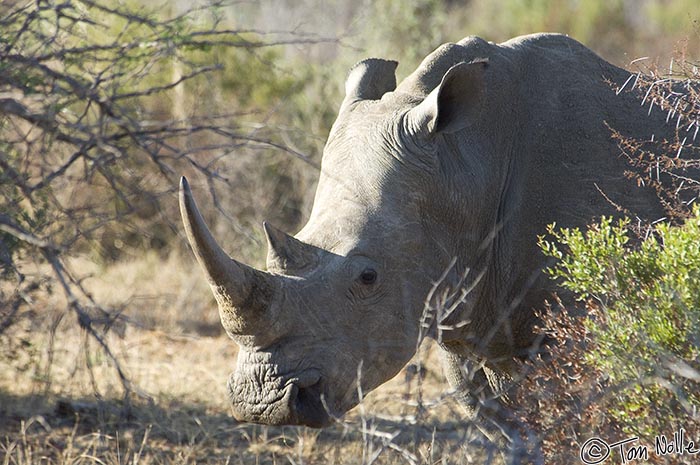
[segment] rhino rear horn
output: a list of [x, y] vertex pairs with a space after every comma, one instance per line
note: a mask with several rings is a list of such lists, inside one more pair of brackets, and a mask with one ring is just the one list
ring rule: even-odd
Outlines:
[[350, 104], [360, 100], [378, 100], [386, 93], [395, 90], [396, 86], [396, 81], [395, 72], [398, 62], [394, 61], [374, 58], [370, 58], [360, 62], [351, 68], [345, 83], [345, 97], [342, 108], [346, 107]]
[[264, 325], [263, 316], [270, 305], [275, 288], [274, 276], [241, 263], [229, 257], [217, 243], [211, 234], [198, 209], [186, 178], [182, 176], [180, 185], [179, 198], [181, 215], [188, 240], [199, 263], [203, 269], [217, 301], [223, 326], [229, 335], [253, 335], [256, 329]]
[[268, 243], [267, 264], [268, 270], [277, 271], [282, 271], [299, 270], [313, 263], [316, 257], [313, 247], [280, 230], [267, 222], [263, 222], [263, 226]]

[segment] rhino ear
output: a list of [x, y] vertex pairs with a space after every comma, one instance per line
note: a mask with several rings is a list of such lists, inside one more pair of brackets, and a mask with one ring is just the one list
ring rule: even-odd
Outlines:
[[315, 258], [315, 250], [310, 246], [264, 221], [263, 226], [266, 236], [268, 244], [267, 265], [268, 270], [277, 271], [284, 271], [301, 269], [312, 263]]
[[348, 75], [345, 85], [345, 98], [343, 104], [344, 107], [358, 100], [378, 100], [386, 93], [395, 90], [396, 86], [396, 81], [395, 72], [398, 62], [394, 61], [374, 58], [370, 58], [362, 61], [353, 66]]
[[407, 114], [407, 122], [408, 130], [416, 134], [454, 133], [466, 128], [478, 118], [482, 108], [485, 91], [485, 69], [488, 64], [487, 60], [478, 60], [469, 63], [465, 62], [454, 65], [445, 73], [440, 84], [418, 105]]

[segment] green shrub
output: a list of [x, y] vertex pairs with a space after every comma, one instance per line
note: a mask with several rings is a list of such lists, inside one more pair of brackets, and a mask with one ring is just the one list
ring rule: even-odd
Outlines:
[[695, 208], [690, 219], [682, 226], [657, 225], [645, 240], [634, 241], [627, 219], [616, 222], [609, 218], [604, 218], [585, 233], [577, 229], [563, 229], [556, 231], [553, 225], [549, 231], [554, 240], [539, 239], [544, 254], [558, 261], [547, 271], [580, 301], [586, 301], [593, 312], [587, 323], [592, 342], [586, 356], [586, 365], [607, 375], [607, 412], [629, 431], [646, 436], [652, 436], [685, 424], [700, 406], [700, 208]]

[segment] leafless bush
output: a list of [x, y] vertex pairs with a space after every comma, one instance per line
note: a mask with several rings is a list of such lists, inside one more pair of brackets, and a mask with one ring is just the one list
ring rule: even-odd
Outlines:
[[630, 166], [627, 176], [641, 185], [651, 186], [655, 189], [670, 221], [678, 222], [688, 217], [691, 211], [690, 207], [696, 200], [700, 192], [700, 74], [697, 64], [685, 60], [671, 65], [669, 73], [665, 75], [656, 70], [646, 74], [636, 73], [617, 91], [638, 92], [643, 106], [648, 107], [648, 113], [661, 111], [666, 114], [666, 122], [674, 127], [673, 137], [662, 137], [651, 133], [648, 139], [641, 140], [631, 138], [620, 132], [615, 128], [611, 128], [613, 136]]
[[[256, 56], [259, 50], [285, 43], [313, 43], [325, 40], [314, 36], [229, 29], [218, 12], [224, 3], [215, 0], [162, 20], [151, 11], [94, 0], [66, 1], [37, 0], [25, 3], [8, 2], [0, 5], [0, 247], [0, 334], [6, 334], [23, 310], [35, 306], [37, 294], [60, 291], [80, 327], [95, 340], [112, 360], [127, 392], [132, 388], [103, 336], [122, 316], [120, 308], [109, 308], [94, 299], [82, 283], [84, 277], [69, 268], [66, 258], [79, 253], [92, 253], [100, 260], [126, 247], [159, 248], [176, 234], [164, 214], [163, 199], [171, 200], [178, 176], [196, 171], [215, 194], [214, 185], [229, 181], [221, 170], [221, 159], [244, 147], [274, 149], [306, 160], [305, 155], [270, 136], [264, 129], [246, 130], [236, 124], [246, 111], [229, 111], [224, 104], [212, 105], [217, 96], [209, 94], [202, 105], [189, 112], [183, 105], [184, 89], [204, 86], [223, 65], [213, 60], [211, 50]], [[59, 310], [53, 321], [60, 322], [66, 310]]]
[[578, 459], [577, 455], [582, 443], [595, 432], [609, 438], [618, 437], [619, 428], [610, 422], [601, 403], [605, 390], [605, 375], [585, 364], [585, 355], [592, 342], [583, 318], [570, 315], [559, 306], [555, 312], [549, 305], [542, 317], [541, 331], [549, 336], [552, 341], [547, 353], [524, 365], [525, 378], [515, 393], [515, 402], [521, 423], [536, 432], [538, 436], [536, 447], [540, 447], [546, 463], [575, 463]]

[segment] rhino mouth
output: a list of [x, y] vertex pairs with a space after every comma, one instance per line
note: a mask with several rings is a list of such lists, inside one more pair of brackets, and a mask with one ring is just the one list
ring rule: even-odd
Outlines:
[[315, 369], [308, 369], [296, 374], [278, 375], [276, 365], [256, 365], [238, 370], [231, 375], [228, 385], [229, 393], [233, 408], [233, 415], [238, 421], [272, 425], [300, 425], [319, 428], [330, 424], [333, 417], [326, 408], [324, 383], [319, 371]]
[[322, 385], [321, 379], [309, 387], [297, 387], [297, 390], [292, 411], [296, 413], [297, 424], [319, 428], [327, 425], [331, 423], [333, 418], [324, 402], [324, 397]]

